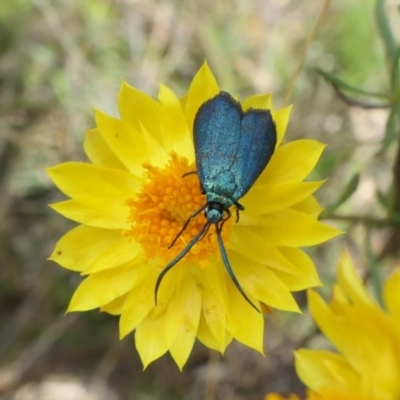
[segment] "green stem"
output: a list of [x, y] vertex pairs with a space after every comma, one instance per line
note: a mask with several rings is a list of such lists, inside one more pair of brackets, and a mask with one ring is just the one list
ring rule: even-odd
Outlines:
[[322, 214], [321, 218], [323, 219], [343, 221], [355, 223], [361, 223], [367, 226], [371, 227], [382, 228], [391, 226], [396, 227], [398, 226], [398, 222], [392, 219], [385, 219], [370, 217], [363, 215], [353, 215], [355, 214], [346, 215], [332, 214], [324, 215]]
[[375, 16], [380, 34], [384, 42], [385, 48], [386, 53], [391, 65], [392, 65], [395, 57], [396, 49], [396, 43], [388, 21], [385, 8], [385, 0], [377, 0], [375, 10]]

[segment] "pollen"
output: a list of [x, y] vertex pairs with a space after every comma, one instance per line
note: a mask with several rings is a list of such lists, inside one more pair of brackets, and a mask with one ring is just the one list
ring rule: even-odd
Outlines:
[[[149, 165], [145, 165], [146, 172], [141, 190], [135, 198], [127, 201], [130, 210], [129, 221], [132, 227], [123, 234], [131, 237], [141, 245], [147, 261], [154, 260], [161, 267], [176, 257], [199, 232], [207, 221], [203, 211], [191, 219], [187, 227], [180, 235], [171, 248], [172, 243], [192, 214], [206, 204], [206, 198], [201, 192], [199, 179], [196, 173], [194, 164], [190, 165], [187, 159], [179, 156], [175, 153], [171, 153], [170, 162], [162, 169]], [[208, 265], [211, 257], [219, 256], [219, 249], [214, 226], [211, 226], [207, 233], [199, 240], [184, 258], [186, 262], [197, 263], [203, 267]], [[232, 218], [225, 222], [221, 236], [227, 246]]]

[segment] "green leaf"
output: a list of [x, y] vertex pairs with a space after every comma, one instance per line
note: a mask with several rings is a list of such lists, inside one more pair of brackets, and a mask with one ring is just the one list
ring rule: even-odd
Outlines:
[[400, 214], [398, 212], [394, 212], [391, 216], [391, 220], [397, 227], [398, 229], [400, 226]]
[[377, 22], [378, 30], [383, 40], [385, 47], [386, 54], [392, 66], [395, 58], [396, 50], [396, 43], [388, 21], [385, 8], [385, 0], [377, 0], [375, 10], [375, 17]]
[[390, 100], [387, 94], [379, 92], [371, 92], [358, 88], [352, 86], [339, 79], [339, 78], [332, 74], [319, 68], [316, 68], [315, 71], [323, 77], [334, 86], [341, 89], [353, 92], [357, 94], [361, 95]]
[[328, 217], [329, 215], [344, 203], [353, 195], [357, 188], [359, 183], [360, 178], [360, 174], [355, 174], [350, 180], [346, 186], [344, 190], [338, 199], [332, 205], [328, 206], [326, 210], [322, 213], [321, 217], [324, 218]]
[[376, 197], [380, 205], [385, 209], [389, 211], [391, 210], [392, 206], [391, 206], [389, 198], [384, 194], [381, 191], [377, 190], [376, 195]]
[[397, 107], [394, 107], [391, 111], [390, 113], [386, 124], [385, 135], [384, 140], [383, 138], [381, 149], [378, 151], [377, 156], [383, 155], [392, 142], [395, 137], [396, 129], [396, 125]]

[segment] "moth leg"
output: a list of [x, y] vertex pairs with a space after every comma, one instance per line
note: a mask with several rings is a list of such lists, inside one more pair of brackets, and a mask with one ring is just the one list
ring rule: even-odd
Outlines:
[[[225, 211], [227, 215], [223, 217], [221, 221], [220, 220], [218, 228], [219, 232], [221, 232], [225, 222], [231, 218], [231, 214], [232, 215], [230, 210], [228, 209], [223, 210]], [[216, 225], [218, 225], [217, 223]]]
[[245, 207], [241, 204], [239, 202], [235, 202], [234, 204], [237, 208], [238, 209], [241, 211], [244, 211], [245, 209]]
[[[231, 219], [231, 215], [232, 215], [230, 210], [228, 208], [223, 210], [226, 212], [227, 216], [224, 216], [222, 219], [223, 222], [227, 221], [230, 217]], [[222, 229], [222, 226], [221, 227]]]
[[[197, 171], [191, 171], [189, 172], [188, 172], [182, 175], [182, 177], [186, 177], [186, 176], [194, 174], [198, 175]], [[204, 196], [205, 192], [202, 186], [201, 187], [201, 182], [200, 184], [200, 188], [201, 194], [203, 194]]]
[[244, 211], [245, 209], [245, 207], [239, 203], [237, 202], [235, 203], [234, 204], [236, 208], [236, 223], [240, 222], [239, 221], [239, 211]]
[[183, 174], [182, 177], [185, 177], [189, 175], [196, 174], [197, 176], [197, 171], [190, 171], [188, 172]]

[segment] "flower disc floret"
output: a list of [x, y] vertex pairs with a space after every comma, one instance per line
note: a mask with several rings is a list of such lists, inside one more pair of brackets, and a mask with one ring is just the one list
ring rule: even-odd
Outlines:
[[[130, 211], [129, 221], [131, 225], [130, 229], [125, 231], [124, 235], [134, 238], [141, 246], [144, 251], [145, 259], [149, 262], [156, 261], [159, 266], [164, 266], [183, 250], [193, 237], [197, 235], [207, 221], [202, 211], [192, 219], [186, 229], [182, 232], [182, 228], [192, 214], [206, 204], [206, 197], [201, 193], [199, 180], [195, 172], [195, 164], [190, 165], [185, 157], [179, 157], [176, 153], [172, 153], [169, 163], [163, 168], [158, 168], [148, 164], [144, 166], [146, 170], [143, 186], [135, 198], [127, 200]], [[187, 262], [209, 265], [209, 259], [218, 255], [218, 244], [214, 229], [210, 229], [207, 233], [192, 249], [184, 258]], [[231, 221], [224, 223], [223, 238], [228, 245]], [[170, 245], [181, 231], [181, 233], [173, 246]]]

